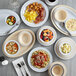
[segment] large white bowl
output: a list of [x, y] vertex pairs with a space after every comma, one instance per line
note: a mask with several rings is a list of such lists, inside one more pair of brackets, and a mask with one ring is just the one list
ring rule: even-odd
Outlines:
[[[28, 56], [28, 63], [31, 69], [37, 72], [43, 72], [47, 70], [52, 62], [53, 62], [53, 59], [51, 54], [49, 50], [45, 48], [41, 47], [36, 47], [38, 48], [34, 48], [33, 51], [32, 49]], [[48, 54], [50, 57], [50, 61], [48, 65], [44, 68], [39, 69], [35, 67], [31, 64], [31, 57], [33, 52], [37, 51], [38, 50], [43, 50], [48, 53]]]
[[[25, 24], [31, 27], [38, 27], [43, 25], [47, 20], [49, 15], [49, 11], [47, 6], [46, 5], [46, 4], [39, 0], [30, 0], [28, 1], [22, 6], [20, 14], [22, 19]], [[46, 15], [44, 20], [37, 24], [28, 22], [25, 18], [24, 15], [26, 8], [29, 4], [34, 3], [32, 2], [37, 2], [43, 5], [44, 8], [46, 12]]]

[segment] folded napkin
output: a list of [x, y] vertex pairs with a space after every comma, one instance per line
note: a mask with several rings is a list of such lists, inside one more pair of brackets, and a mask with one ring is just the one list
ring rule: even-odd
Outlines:
[[29, 76], [31, 76], [31, 75], [28, 69], [23, 57], [17, 59], [13, 61], [12, 62], [14, 67], [18, 76], [22, 76], [21, 71], [22, 69], [23, 73], [25, 73], [25, 75], [23, 76], [27, 76], [26, 75], [25, 71], [23, 71], [22, 67], [21, 70], [18, 68], [17, 64], [23, 61], [25, 65], [24, 66], [25, 69]]

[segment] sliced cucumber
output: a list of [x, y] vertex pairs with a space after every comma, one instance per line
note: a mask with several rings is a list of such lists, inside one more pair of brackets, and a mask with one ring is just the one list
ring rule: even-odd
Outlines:
[[9, 22], [9, 25], [13, 25], [13, 23], [11, 22]]
[[11, 21], [11, 19], [6, 19], [9, 21]]

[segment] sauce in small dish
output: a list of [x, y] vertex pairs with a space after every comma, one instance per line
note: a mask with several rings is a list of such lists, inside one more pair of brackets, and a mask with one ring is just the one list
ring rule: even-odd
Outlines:
[[48, 42], [51, 40], [52, 40], [53, 36], [53, 32], [52, 31], [48, 29], [44, 29], [41, 33], [40, 37], [43, 41]]
[[40, 28], [37, 33], [37, 39], [39, 42], [41, 44], [45, 46], [47, 46], [52, 45], [55, 41], [57, 37], [56, 31], [51, 27], [49, 26], [44, 26]]
[[54, 5], [58, 4], [58, 0], [45, 0], [46, 4], [50, 6], [54, 6]]

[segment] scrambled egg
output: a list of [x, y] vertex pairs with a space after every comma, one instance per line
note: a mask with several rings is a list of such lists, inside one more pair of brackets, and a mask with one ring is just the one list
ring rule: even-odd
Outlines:
[[68, 44], [66, 43], [62, 45], [61, 48], [62, 52], [66, 54], [70, 52], [71, 50], [71, 46]]
[[31, 10], [30, 13], [27, 9], [24, 14], [24, 16], [27, 21], [32, 23], [32, 22], [36, 20], [36, 17], [39, 15], [35, 12], [37, 11]]

